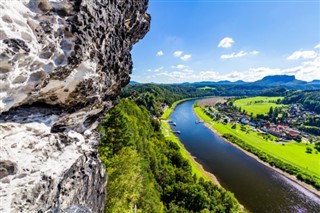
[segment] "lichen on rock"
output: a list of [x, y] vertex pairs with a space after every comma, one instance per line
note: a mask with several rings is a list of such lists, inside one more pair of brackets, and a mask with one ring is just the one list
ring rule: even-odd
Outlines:
[[146, 34], [150, 25], [150, 16], [146, 13], [148, 0], [73, 0], [29, 0], [11, 1], [5, 0], [0, 2], [0, 141], [0, 199], [1, 203], [0, 212], [33, 212], [68, 211], [72, 209], [89, 210], [93, 212], [102, 212], [104, 208], [106, 177], [106, 173], [97, 155], [96, 147], [99, 142], [99, 135], [95, 129], [103, 115], [115, 105], [120, 90], [129, 82], [132, 68], [131, 51], [133, 45]]

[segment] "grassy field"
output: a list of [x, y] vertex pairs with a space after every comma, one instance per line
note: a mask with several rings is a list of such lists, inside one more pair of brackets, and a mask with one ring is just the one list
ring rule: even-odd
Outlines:
[[275, 101], [277, 101], [279, 99], [283, 99], [283, 97], [267, 97], [259, 96], [257, 97], [247, 98], [239, 99], [235, 101], [234, 100], [234, 105], [238, 107], [241, 107], [241, 109], [246, 111], [249, 116], [252, 112], [255, 117], [258, 114], [267, 114], [269, 111], [270, 107], [280, 107], [284, 105], [280, 104], [276, 104]]
[[315, 176], [320, 177], [320, 154], [315, 154], [314, 149], [312, 154], [307, 154], [305, 151], [307, 146], [313, 147], [313, 145], [308, 145], [305, 143], [298, 143], [293, 141], [284, 143], [286, 145], [272, 141], [271, 140], [267, 141], [261, 136], [256, 132], [250, 130], [248, 134], [240, 130], [240, 126], [238, 123], [236, 129], [231, 129], [232, 125], [230, 124], [225, 125], [225, 124], [214, 122], [202, 111], [200, 107], [195, 107], [195, 113], [205, 121], [209, 122], [212, 127], [219, 133], [222, 135], [228, 133], [233, 135], [239, 138], [262, 151], [275, 157], [284, 162], [289, 163], [312, 175], [317, 175]]
[[201, 90], [216, 90], [216, 88], [207, 86], [203, 87], [197, 89]]

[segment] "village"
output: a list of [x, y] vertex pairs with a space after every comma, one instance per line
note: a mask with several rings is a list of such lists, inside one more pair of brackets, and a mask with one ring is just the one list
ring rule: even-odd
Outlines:
[[[299, 130], [298, 127], [305, 122], [306, 118], [312, 117], [316, 119], [320, 119], [320, 115], [303, 108], [303, 107], [296, 104], [292, 104], [284, 107], [274, 108], [269, 109], [269, 111], [266, 115], [260, 114], [253, 116], [252, 113], [248, 115], [248, 113], [233, 105], [232, 101], [228, 99], [224, 102], [218, 102], [213, 105], [215, 106], [207, 106], [203, 107], [204, 112], [214, 120], [227, 124], [232, 124], [234, 128], [237, 124], [241, 125], [241, 129], [244, 131], [250, 131], [258, 132], [264, 134], [270, 134], [278, 138], [278, 140], [283, 142], [291, 140], [294, 140], [301, 143], [302, 138], [309, 140], [319, 140], [320, 138], [319, 136], [303, 131]], [[244, 127], [249, 127], [249, 130]]]

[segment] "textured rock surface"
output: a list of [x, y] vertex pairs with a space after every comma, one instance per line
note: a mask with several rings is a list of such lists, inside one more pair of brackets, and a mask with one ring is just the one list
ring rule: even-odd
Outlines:
[[99, 136], [95, 130], [102, 115], [114, 106], [118, 93], [128, 83], [132, 65], [130, 52], [132, 45], [142, 38], [149, 29], [150, 17], [146, 12], [148, 0], [34, 0], [8, 1], [0, 1], [0, 143], [0, 212], [48, 212], [52, 211], [75, 212], [102, 212], [104, 207], [106, 175], [97, 155]]

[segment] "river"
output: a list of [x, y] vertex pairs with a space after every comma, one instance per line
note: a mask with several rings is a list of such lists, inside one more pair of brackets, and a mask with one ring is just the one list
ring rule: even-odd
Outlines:
[[225, 141], [219, 136], [214, 133], [202, 123], [196, 125], [195, 121], [199, 120], [193, 111], [192, 106], [196, 100], [191, 100], [182, 103], [176, 107], [170, 118], [176, 125], [171, 129], [181, 131], [179, 138], [186, 148], [207, 171], [215, 175], [222, 187], [232, 192], [242, 205], [251, 212], [256, 213], [286, 212], [291, 213], [320, 213], [320, 198], [286, 177], [276, 171], [261, 163]]

